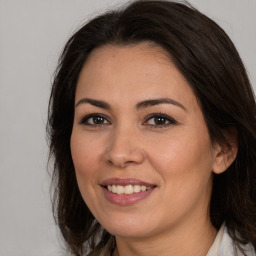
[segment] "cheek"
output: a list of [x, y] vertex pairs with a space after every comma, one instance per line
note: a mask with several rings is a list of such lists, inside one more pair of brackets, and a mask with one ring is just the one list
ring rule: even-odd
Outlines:
[[99, 155], [95, 149], [96, 145], [95, 144], [95, 140], [91, 140], [86, 137], [83, 132], [74, 131], [71, 136], [70, 144], [72, 157], [75, 169], [76, 178], [80, 192], [86, 204], [92, 212], [96, 212], [95, 203], [97, 200], [97, 194], [95, 189], [99, 188], [98, 183], [99, 183], [97, 178], [99, 167], [98, 168], [99, 159]]
[[[199, 205], [200, 209], [205, 209], [207, 206], [210, 199], [212, 179], [212, 158], [210, 150], [210, 145], [208, 142], [207, 137], [202, 140], [194, 140], [189, 138], [184, 135], [170, 142], [163, 142], [164, 147], [160, 147], [158, 146], [151, 149], [155, 151], [152, 153], [151, 163], [157, 171], [162, 181], [162, 187], [166, 196], [162, 198], [162, 205], [165, 205], [166, 209], [166, 213], [170, 214], [171, 211], [173, 216], [178, 218], [184, 214], [184, 213], [191, 212], [195, 205]], [[206, 213], [202, 210], [203, 213]]]
[[78, 132], [74, 131], [71, 136], [70, 145], [71, 149], [71, 153], [75, 169], [77, 179], [79, 187], [82, 193], [83, 193], [84, 190], [89, 189], [91, 185], [95, 184], [95, 173], [94, 168], [96, 167], [98, 155], [96, 153], [92, 148], [94, 148], [93, 141], [89, 140], [82, 134]]
[[176, 138], [167, 139], [163, 138], [162, 141], [158, 141], [158, 144], [154, 144], [155, 147], [151, 146], [151, 154], [154, 158], [156, 162], [163, 165], [163, 167], [168, 167], [172, 170], [178, 170], [179, 167], [186, 166], [190, 167], [204, 165], [208, 163], [211, 165], [212, 161], [212, 157], [210, 148], [210, 144], [209, 140], [195, 139], [200, 137], [195, 137], [191, 138], [185, 134], [184, 135]]
[[103, 149], [101, 145], [102, 144], [100, 140], [87, 135], [81, 131], [77, 130], [79, 129], [75, 129], [72, 133], [70, 142], [71, 152], [72, 157], [75, 168], [77, 172], [82, 172], [87, 173], [93, 172], [93, 167], [100, 161], [98, 161], [102, 154], [100, 150], [101, 148], [103, 152]]
[[182, 134], [177, 134], [168, 138], [163, 138], [156, 143], [151, 148], [151, 163], [164, 179], [164, 183], [168, 183], [169, 188], [177, 188], [178, 191], [182, 190], [186, 187], [190, 187], [191, 190], [198, 187], [207, 186], [211, 176], [213, 163], [214, 160], [211, 149], [211, 143], [208, 134], [208, 132], [205, 127], [204, 129], [198, 129], [200, 131], [200, 135], [196, 128], [190, 132], [188, 131]]

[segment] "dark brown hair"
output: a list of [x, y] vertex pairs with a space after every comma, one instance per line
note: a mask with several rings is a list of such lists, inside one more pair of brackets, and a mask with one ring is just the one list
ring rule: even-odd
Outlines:
[[227, 35], [217, 24], [194, 8], [187, 4], [165, 1], [135, 1], [121, 9], [108, 12], [93, 19], [83, 26], [69, 39], [62, 53], [53, 83], [49, 106], [49, 116], [47, 129], [50, 143], [50, 155], [54, 163], [53, 177], [54, 195], [53, 206], [55, 217], [64, 238], [69, 248], [74, 255], [82, 255], [86, 244], [92, 250], [104, 246], [111, 236], [97, 221], [87, 207], [80, 194], [77, 183], [70, 150], [70, 143], [74, 114], [74, 102], [77, 80], [82, 67], [92, 50], [105, 44], [120, 45], [137, 44], [143, 42], [152, 42], [161, 47], [171, 56], [171, 60], [187, 80], [194, 92], [201, 106], [212, 142], [217, 142], [231, 146], [226, 136], [228, 130], [235, 130], [237, 135], [238, 154], [233, 164], [222, 174], [214, 176], [210, 212], [212, 224], [218, 229], [224, 220], [231, 236], [238, 243], [252, 243], [256, 248], [256, 107], [254, 95], [243, 64], [233, 44]]

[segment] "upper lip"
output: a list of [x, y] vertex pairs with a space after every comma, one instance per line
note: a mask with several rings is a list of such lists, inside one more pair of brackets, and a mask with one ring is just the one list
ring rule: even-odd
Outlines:
[[137, 185], [149, 187], [155, 187], [156, 185], [151, 183], [145, 182], [141, 180], [132, 178], [109, 178], [105, 180], [101, 183], [101, 186], [116, 185], [120, 185], [124, 186], [129, 185]]

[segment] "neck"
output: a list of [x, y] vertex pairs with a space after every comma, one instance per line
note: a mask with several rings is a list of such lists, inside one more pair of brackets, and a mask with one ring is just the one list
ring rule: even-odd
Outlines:
[[186, 225], [182, 227], [175, 227], [171, 230], [169, 230], [159, 236], [154, 236], [139, 238], [130, 238], [116, 237], [116, 248], [113, 256], [128, 256], [132, 255], [141, 256], [156, 256], [154, 255], [168, 256], [172, 255], [179, 256], [205, 256], [212, 244], [216, 236], [217, 232], [215, 228], [211, 224], [210, 220], [199, 220], [195, 221], [193, 225]]

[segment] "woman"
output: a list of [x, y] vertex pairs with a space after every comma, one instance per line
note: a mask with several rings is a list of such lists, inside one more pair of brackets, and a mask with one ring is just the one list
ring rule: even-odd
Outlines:
[[75, 255], [135, 255], [226, 255], [256, 255], [256, 187], [256, 106], [252, 90], [243, 64], [234, 46], [226, 34], [218, 25], [195, 9], [185, 4], [163, 1], [136, 1], [122, 9], [104, 14], [91, 20], [72, 36], [64, 48], [53, 84], [49, 108], [48, 130], [51, 154], [54, 160], [53, 183], [55, 187], [54, 209], [57, 222], [70, 251]]

